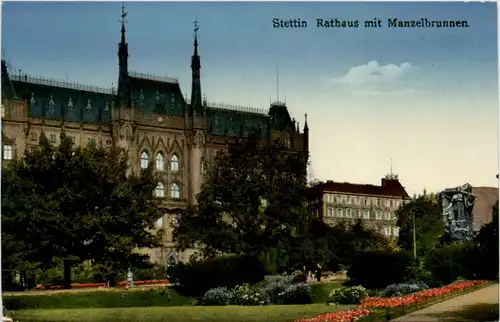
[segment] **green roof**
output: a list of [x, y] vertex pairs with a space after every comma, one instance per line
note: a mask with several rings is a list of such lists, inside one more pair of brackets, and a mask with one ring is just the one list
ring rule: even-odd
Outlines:
[[77, 84], [27, 76], [9, 75], [12, 80], [13, 86], [18, 99], [23, 99], [27, 101], [29, 105], [29, 115], [35, 117], [42, 117], [71, 120], [77, 122], [105, 122], [110, 120], [110, 108], [114, 97], [110, 89], [88, 86]]
[[[2, 75], [2, 95], [7, 98], [14, 98], [26, 100], [29, 105], [29, 115], [35, 117], [41, 117], [70, 120], [77, 122], [108, 122], [110, 118], [110, 110], [116, 97], [113, 89], [88, 86], [79, 84], [21, 75], [10, 75]], [[247, 137], [251, 134], [257, 132], [266, 137], [269, 126], [276, 130], [288, 129], [292, 123], [286, 107], [282, 106], [272, 106], [268, 114], [261, 110], [235, 106], [211, 104], [206, 104], [206, 114], [209, 119], [209, 131], [212, 135], [234, 137]], [[185, 115], [185, 110], [190, 106], [183, 97], [178, 81], [170, 78], [163, 78], [131, 72], [129, 78], [130, 91], [134, 105], [141, 112], [181, 117]], [[4, 82], [11, 82], [10, 91], [5, 91], [6, 87]]]

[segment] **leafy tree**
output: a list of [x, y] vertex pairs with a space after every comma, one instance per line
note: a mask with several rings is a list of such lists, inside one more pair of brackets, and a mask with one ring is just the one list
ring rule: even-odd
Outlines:
[[128, 166], [126, 157], [119, 151], [107, 151], [94, 145], [73, 149], [71, 140], [62, 132], [60, 146], [53, 147], [42, 133], [38, 148], [25, 153], [24, 158], [13, 162], [2, 174], [2, 220], [4, 230], [8, 222], [7, 230], [1, 236], [18, 246], [18, 257], [10, 257], [15, 260], [22, 258], [39, 263], [43, 267], [50, 267], [59, 259], [64, 259], [65, 287], [71, 287], [71, 265], [88, 259], [107, 267], [118, 265], [122, 268], [127, 265], [134, 249], [140, 247], [152, 247], [157, 245], [157, 238], [151, 233], [155, 222], [161, 215], [156, 201], [151, 197], [157, 182], [153, 174], [151, 167], [139, 175], [127, 175]]
[[471, 268], [474, 274], [474, 278], [479, 279], [488, 279], [492, 280], [498, 278], [499, 264], [499, 247], [498, 224], [499, 226], [498, 217], [498, 200], [493, 207], [492, 216], [492, 222], [486, 224], [482, 226], [479, 232], [475, 237], [474, 241], [475, 247], [470, 252], [467, 257], [467, 262]]
[[197, 197], [197, 207], [188, 209], [178, 219], [178, 224], [173, 233], [180, 249], [197, 246], [205, 257], [212, 257], [220, 253], [253, 255], [259, 257], [268, 265], [274, 266], [273, 271], [289, 262], [285, 255], [289, 253], [296, 240], [305, 234], [310, 217], [307, 211], [306, 184], [305, 170], [307, 161], [304, 155], [283, 152], [278, 145], [261, 145], [258, 139], [250, 139], [244, 143], [231, 147], [228, 152], [218, 154], [206, 173], [201, 192]]
[[425, 258], [434, 247], [438, 245], [444, 233], [444, 229], [441, 215], [441, 211], [436, 199], [432, 198], [428, 198], [421, 196], [404, 205], [396, 212], [398, 219], [397, 224], [400, 228], [398, 242], [398, 246], [402, 249], [407, 251], [413, 254], [413, 216], [415, 216], [415, 226], [416, 240], [417, 256]]

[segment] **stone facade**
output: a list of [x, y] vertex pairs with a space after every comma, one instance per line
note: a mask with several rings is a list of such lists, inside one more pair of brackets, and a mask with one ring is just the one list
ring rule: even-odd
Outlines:
[[204, 171], [218, 152], [245, 139], [252, 133], [258, 133], [264, 142], [271, 144], [279, 141], [287, 151], [308, 154], [308, 134], [307, 121], [302, 132], [295, 121], [290, 116], [284, 103], [275, 102], [267, 113], [253, 108], [208, 103], [201, 95], [200, 72], [201, 67], [196, 35], [193, 55], [191, 59], [192, 77], [191, 99], [184, 98], [176, 79], [160, 77], [128, 71], [128, 45], [125, 40], [125, 26], [122, 22], [121, 39], [118, 52], [119, 72], [118, 89], [107, 89], [11, 73], [2, 59], [2, 155], [4, 164], [23, 154], [26, 149], [36, 146], [42, 131], [52, 143], [57, 145], [63, 128], [76, 146], [84, 146], [93, 141], [107, 148], [115, 146], [127, 149], [131, 172], [137, 172], [152, 162], [160, 181], [154, 195], [160, 199], [166, 214], [158, 220], [158, 229], [163, 230], [163, 248], [145, 251], [150, 254], [153, 261], [164, 263], [168, 260], [187, 260], [192, 252], [177, 253], [173, 248], [172, 237], [172, 220], [168, 209], [183, 208], [196, 202], [196, 196], [200, 191]]

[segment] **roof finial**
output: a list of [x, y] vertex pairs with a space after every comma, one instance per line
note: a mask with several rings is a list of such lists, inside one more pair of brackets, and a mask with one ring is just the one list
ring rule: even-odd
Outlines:
[[304, 129], [303, 129], [305, 132], [309, 130], [307, 120], [307, 112], [305, 115], [305, 122]]
[[125, 19], [128, 13], [125, 11], [125, 7], [124, 2], [122, 2], [121, 9], [121, 16], [120, 14], [121, 19], [119, 21], [121, 24], [121, 40], [122, 44], [125, 44], [125, 25], [127, 22]]
[[390, 172], [391, 178], [393, 174], [392, 167], [393, 163], [392, 158], [391, 156], [390, 161]]

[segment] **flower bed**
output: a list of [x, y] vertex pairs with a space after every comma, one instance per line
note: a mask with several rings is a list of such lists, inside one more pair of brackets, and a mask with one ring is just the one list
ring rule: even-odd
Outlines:
[[389, 298], [375, 297], [368, 297], [362, 300], [360, 306], [367, 308], [390, 308], [409, 305], [422, 302], [430, 298], [441, 296], [455, 292], [465, 290], [488, 281], [464, 281], [455, 283], [438, 288], [429, 289], [417, 292], [409, 295]]
[[[134, 281], [134, 286], [158, 285], [164, 285], [169, 284], [169, 280], [163, 279], [165, 280], [140, 280]], [[71, 288], [75, 289], [92, 288], [106, 287], [108, 285], [105, 283], [73, 283]], [[48, 289], [53, 290], [58, 289], [62, 289], [62, 286], [56, 285], [37, 285], [35, 289], [40, 290], [46, 290]], [[124, 287], [129, 283], [126, 281], [121, 281], [116, 284], [117, 287]]]
[[391, 308], [411, 305], [425, 301], [430, 298], [441, 296], [455, 292], [465, 290], [487, 282], [482, 280], [476, 281], [462, 281], [458, 282], [438, 288], [424, 290], [408, 295], [389, 298], [377, 297], [367, 297], [362, 300], [357, 310], [341, 310], [319, 315], [314, 317], [298, 319], [294, 322], [347, 322], [356, 321], [372, 313], [368, 309], [385, 308]]
[[331, 312], [308, 318], [304, 318], [294, 321], [297, 322], [348, 322], [355, 321], [361, 318], [370, 314], [370, 310], [363, 308], [359, 308], [356, 310], [342, 310]]

